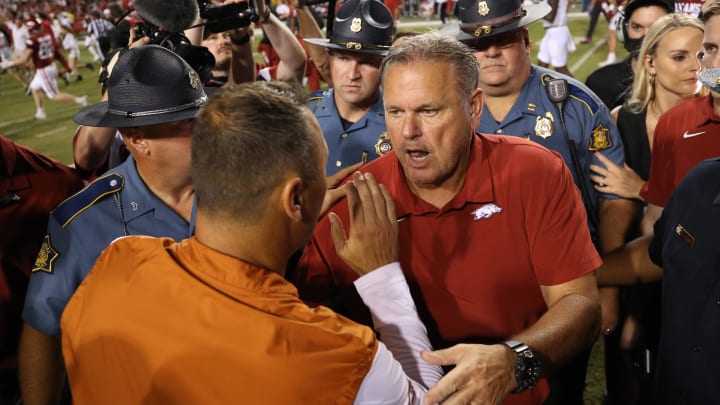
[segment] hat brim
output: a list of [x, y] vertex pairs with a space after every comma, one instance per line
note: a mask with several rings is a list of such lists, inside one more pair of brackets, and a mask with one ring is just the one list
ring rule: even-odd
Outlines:
[[[84, 108], [73, 116], [74, 122], [80, 125], [95, 127], [126, 128], [131, 127], [139, 127], [167, 123], [194, 118], [199, 112], [202, 107], [195, 107], [171, 113], [146, 116], [130, 117], [109, 113], [108, 108], [108, 101], [103, 101], [98, 103]], [[208, 97], [220, 91], [222, 88], [214, 87], [203, 87], [204, 91]]]
[[461, 30], [459, 23], [447, 26], [440, 31], [442, 35], [455, 38], [460, 41], [476, 39], [477, 38], [486, 38], [522, 27], [526, 26], [541, 19], [551, 12], [552, 8], [546, 3], [539, 3], [537, 4], [525, 5], [526, 15], [520, 19], [514, 21], [510, 23], [493, 29], [490, 33], [477, 37], [472, 34]]
[[328, 39], [316, 38], [304, 38], [303, 40], [308, 43], [316, 45], [322, 46], [329, 49], [334, 49], [352, 52], [364, 53], [369, 54], [385, 56], [389, 50], [371, 49], [367, 48], [359, 49], [350, 49], [343, 45], [332, 43]]
[[186, 110], [165, 114], [131, 117], [109, 113], [107, 100], [83, 109], [74, 115], [73, 119], [77, 124], [94, 127], [105, 127], [116, 128], [139, 127], [167, 123], [194, 118], [200, 110], [200, 107], [193, 107]]

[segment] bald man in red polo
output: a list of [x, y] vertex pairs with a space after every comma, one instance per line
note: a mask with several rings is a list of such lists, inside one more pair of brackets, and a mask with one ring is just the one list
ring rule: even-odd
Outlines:
[[[428, 404], [450, 399], [463, 403], [540, 404], [548, 397], [548, 386], [541, 377], [593, 342], [599, 330], [600, 310], [594, 273], [601, 261], [590, 239], [584, 207], [571, 175], [560, 156], [527, 140], [474, 133], [483, 106], [482, 93], [477, 87], [479, 65], [471, 50], [453, 39], [424, 34], [390, 50], [381, 68], [387, 128], [394, 151], [363, 167], [385, 185], [395, 201], [400, 240], [400, 260], [421, 318], [437, 351], [422, 357], [433, 364], [456, 365], [425, 397]], [[347, 224], [348, 213], [347, 202], [340, 202], [320, 221], [298, 267], [295, 281], [304, 299], [335, 304], [336, 309], [355, 320], [369, 322], [367, 309], [362, 305], [351, 283], [357, 277], [337, 256], [332, 248], [331, 224], [339, 219]]]

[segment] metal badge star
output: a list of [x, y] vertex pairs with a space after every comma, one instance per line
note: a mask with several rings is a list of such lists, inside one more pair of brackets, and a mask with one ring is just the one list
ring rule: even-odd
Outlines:
[[202, 84], [198, 75], [194, 70], [191, 70], [188, 74], [191, 87], [195, 89], [202, 87]]
[[359, 18], [353, 18], [350, 29], [353, 33], [357, 33], [361, 31], [362, 29], [362, 20]]
[[481, 16], [486, 16], [489, 14], [490, 10], [486, 1], [480, 1], [478, 4], [478, 14]]
[[545, 117], [539, 116], [536, 118], [535, 131], [536, 135], [542, 139], [546, 139], [552, 135], [554, 130], [554, 118], [550, 112], [546, 112]]

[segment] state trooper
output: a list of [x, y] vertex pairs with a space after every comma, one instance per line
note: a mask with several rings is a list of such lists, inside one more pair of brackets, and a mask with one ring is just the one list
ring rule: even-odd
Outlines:
[[[518, 136], [532, 140], [560, 154], [571, 171], [586, 208], [589, 227], [597, 249], [601, 252], [611, 251], [623, 245], [625, 232], [632, 218], [633, 205], [631, 201], [596, 191], [589, 176], [589, 164], [603, 165], [594, 154], [600, 152], [619, 166], [624, 164], [624, 152], [621, 138], [606, 106], [585, 85], [570, 77], [532, 64], [528, 24], [540, 20], [552, 10], [548, 3], [526, 4], [521, 0], [460, 0], [458, 4], [460, 22], [443, 30], [473, 49], [480, 65], [479, 87], [483, 90], [485, 105], [477, 131], [483, 133]], [[585, 371], [589, 355], [589, 351], [550, 378], [551, 390], [550, 403], [567, 404], [582, 404], [585, 381]], [[603, 314], [602, 332], [608, 334], [616, 328], [618, 320], [618, 289], [600, 289]], [[558, 245], [558, 254], [563, 254], [563, 247]]]
[[386, 6], [380, 0], [351, 0], [343, 3], [335, 17], [332, 34], [329, 39], [306, 38], [306, 42], [325, 47], [329, 55], [329, 62], [333, 88], [322, 92], [313, 93], [307, 103], [319, 122], [329, 150], [329, 156], [326, 168], [328, 177], [341, 169], [362, 162], [368, 162], [388, 152], [392, 149], [386, 130], [380, 83], [379, 67], [383, 57], [388, 51], [392, 43], [393, 31], [393, 18]]
[[[60, 334], [60, 318], [68, 301], [89, 272], [100, 253], [116, 238], [128, 235], [141, 235], [170, 237], [179, 241], [194, 234], [195, 198], [190, 172], [191, 150], [191, 131], [194, 118], [208, 98], [198, 75], [182, 58], [167, 49], [156, 45], [148, 45], [126, 50], [117, 61], [108, 81], [108, 100], [85, 108], [73, 117], [80, 125], [118, 128], [131, 155], [124, 163], [116, 167], [58, 206], [51, 215], [46, 236], [34, 265], [23, 311], [24, 327], [20, 348], [20, 376], [22, 393], [26, 403], [55, 403], [64, 381], [64, 367], [61, 355]], [[37, 376], [44, 376], [41, 384]]]

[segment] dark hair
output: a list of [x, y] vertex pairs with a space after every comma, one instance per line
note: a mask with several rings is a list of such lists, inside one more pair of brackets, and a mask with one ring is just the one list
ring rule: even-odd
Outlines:
[[266, 206], [266, 201], [279, 183], [290, 175], [296, 175], [310, 182], [322, 175], [318, 170], [319, 164], [314, 164], [319, 157], [318, 143], [309, 124], [311, 114], [302, 101], [304, 99], [292, 84], [281, 82], [249, 82], [214, 94], [196, 118], [192, 133], [192, 175], [199, 205], [217, 215], [250, 221], [259, 218]]

